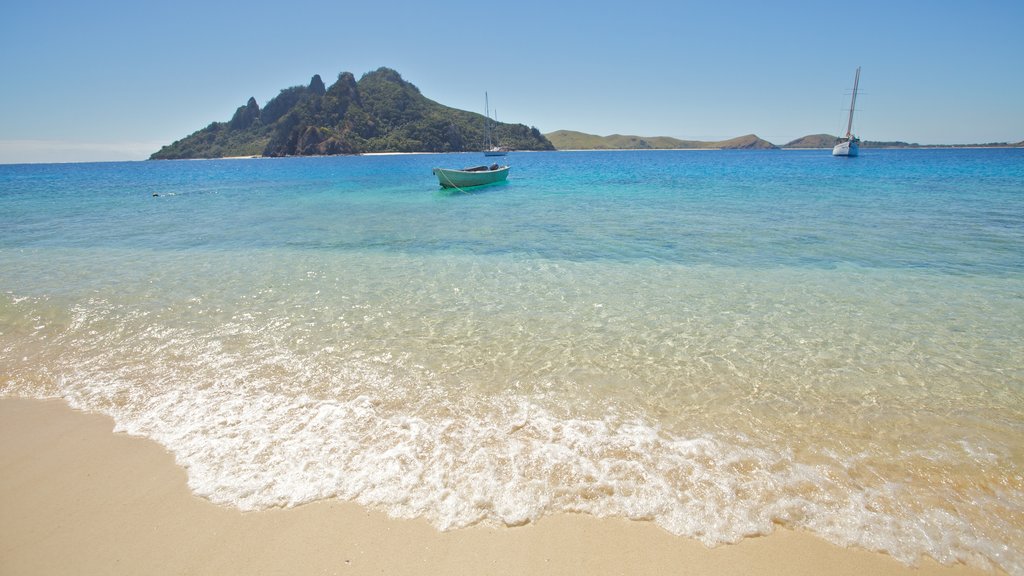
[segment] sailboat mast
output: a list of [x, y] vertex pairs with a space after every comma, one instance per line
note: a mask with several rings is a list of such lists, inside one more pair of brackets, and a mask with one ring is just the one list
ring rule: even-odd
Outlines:
[[848, 122], [848, 126], [846, 134], [846, 138], [851, 138], [853, 114], [857, 95], [861, 67], [857, 67], [855, 75], [855, 81], [853, 89]]
[[492, 146], [490, 127], [489, 102], [488, 94], [485, 90], [485, 115], [486, 117], [485, 124], [486, 146], [489, 150]]

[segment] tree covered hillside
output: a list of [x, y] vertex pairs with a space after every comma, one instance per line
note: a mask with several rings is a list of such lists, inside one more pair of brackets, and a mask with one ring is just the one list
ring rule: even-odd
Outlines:
[[[342, 72], [334, 84], [327, 88], [319, 75], [315, 75], [308, 86], [296, 86], [284, 89], [261, 109], [254, 97], [238, 109], [229, 122], [216, 122], [152, 154], [151, 159], [212, 158], [236, 156], [276, 156], [349, 154], [379, 152], [453, 152], [481, 150], [486, 146], [485, 116], [444, 106], [423, 96], [417, 87], [401, 78], [398, 72], [386, 67], [366, 74], [357, 82], [350, 72]], [[553, 150], [553, 145], [536, 129], [520, 124], [492, 123], [492, 140], [501, 146], [519, 150]]]

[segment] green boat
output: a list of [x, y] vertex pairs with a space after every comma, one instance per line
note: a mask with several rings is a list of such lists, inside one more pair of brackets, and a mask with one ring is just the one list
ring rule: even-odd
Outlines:
[[506, 180], [510, 167], [494, 164], [490, 166], [480, 166], [465, 168], [460, 170], [452, 169], [435, 168], [431, 171], [438, 179], [441, 186], [445, 188], [455, 188], [460, 189], [485, 185]]

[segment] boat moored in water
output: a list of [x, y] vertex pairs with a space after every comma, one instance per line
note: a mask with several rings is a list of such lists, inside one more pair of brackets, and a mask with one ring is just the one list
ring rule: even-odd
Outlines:
[[505, 181], [510, 169], [509, 165], [501, 166], [495, 164], [488, 166], [479, 166], [460, 169], [433, 168], [432, 172], [438, 179], [441, 186], [445, 188], [456, 188], [460, 189], [486, 185], [498, 182]]
[[835, 156], [857, 156], [859, 153], [859, 148], [858, 144], [859, 140], [854, 137], [842, 140], [834, 146], [832, 154]]

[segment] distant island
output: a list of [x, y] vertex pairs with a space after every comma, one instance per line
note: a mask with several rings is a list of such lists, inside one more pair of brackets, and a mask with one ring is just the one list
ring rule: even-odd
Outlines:
[[606, 149], [610, 150], [633, 149], [773, 149], [777, 146], [752, 134], [723, 141], [705, 142], [707, 141], [684, 140], [668, 137], [646, 137], [623, 135], [600, 136], [567, 130], [561, 130], [544, 135], [559, 150], [597, 150]]
[[[776, 145], [753, 134], [722, 141], [710, 141], [682, 140], [665, 136], [651, 137], [620, 135], [601, 136], [566, 130], [559, 130], [545, 135], [558, 150], [605, 150], [682, 149], [831, 149], [837, 142], [839, 137], [826, 134], [819, 134], [804, 136], [781, 146]], [[861, 148], [938, 148], [961, 147], [1024, 147], [1024, 141], [1016, 143], [961, 144], [949, 145], [923, 145], [897, 141], [893, 142], [860, 141]]]
[[[866, 140], [859, 143], [861, 148], [968, 148], [991, 147], [995, 148], [1024, 147], [1024, 141], [1014, 143], [1000, 142], [976, 144], [954, 144], [924, 145], [899, 141], [874, 141]], [[827, 148], [832, 148], [838, 139], [838, 137], [826, 134], [817, 134], [803, 137], [792, 141], [781, 147], [786, 149]]]
[[[230, 120], [211, 124], [155, 152], [150, 158], [154, 160], [262, 156], [269, 157], [401, 152], [456, 152], [481, 151], [486, 147], [488, 119], [484, 115], [448, 107], [424, 97], [417, 87], [403, 79], [397, 71], [383, 67], [363, 75], [357, 82], [352, 72], [342, 72], [330, 88], [315, 74], [308, 85], [285, 88], [261, 108], [254, 96], [238, 108]], [[491, 120], [492, 142], [511, 150], [605, 150], [678, 149], [812, 149], [831, 148], [839, 138], [826, 134], [809, 135], [779, 146], [752, 134], [721, 141], [683, 140], [664, 136], [650, 137], [623, 135], [599, 136], [565, 129], [542, 135], [536, 127], [501, 123]], [[921, 145], [904, 142], [861, 141], [861, 148], [1014, 147], [1023, 147], [1024, 142], [957, 145]]]
[[[351, 154], [382, 152], [457, 152], [483, 150], [486, 142], [486, 119], [484, 115], [444, 106], [423, 96], [417, 87], [401, 78], [398, 72], [386, 67], [366, 74], [357, 82], [351, 72], [342, 72], [335, 83], [328, 88], [317, 74], [307, 86], [297, 86], [284, 89], [261, 108], [253, 97], [239, 108], [228, 122], [216, 122], [151, 154], [151, 159], [182, 159], [248, 156], [297, 156]], [[492, 139], [503, 147], [519, 150], [553, 150], [554, 146], [536, 129], [520, 124], [507, 124], [491, 121]]]

